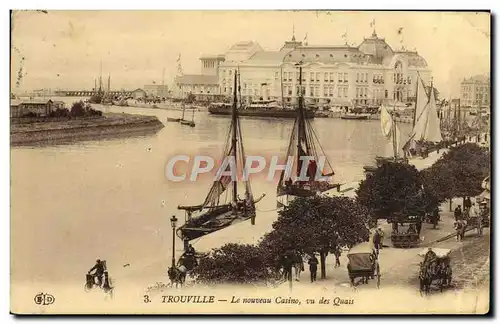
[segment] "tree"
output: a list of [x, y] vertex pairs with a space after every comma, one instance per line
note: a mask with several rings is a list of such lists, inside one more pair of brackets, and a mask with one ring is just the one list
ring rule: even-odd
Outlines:
[[453, 181], [452, 194], [453, 197], [469, 197], [478, 195], [482, 192], [481, 183], [490, 173], [490, 155], [487, 149], [479, 146], [473, 143], [468, 143], [457, 147], [453, 147], [441, 158], [439, 166], [442, 173], [448, 172], [452, 177]]
[[443, 202], [448, 199], [450, 203], [450, 212], [452, 207], [452, 198], [454, 197], [455, 179], [452, 170], [446, 166], [446, 165], [441, 158], [434, 164], [429, 168], [425, 169], [421, 171], [421, 178], [423, 182], [424, 188], [432, 193], [432, 195], [436, 198], [438, 203]]
[[230, 243], [212, 251], [210, 254], [201, 258], [198, 265], [193, 271], [199, 281], [206, 284], [231, 283], [255, 283], [264, 282], [273, 276], [273, 268], [268, 265], [260, 247], [252, 245], [245, 245]]
[[73, 117], [77, 117], [84, 116], [85, 112], [85, 105], [83, 101], [73, 102], [71, 109], [71, 114]]
[[434, 208], [433, 204], [437, 204], [434, 198], [431, 191], [422, 189], [422, 182], [418, 171], [413, 165], [401, 163], [389, 162], [385, 162], [373, 173], [367, 175], [366, 179], [361, 182], [359, 187], [356, 192], [358, 202], [369, 209], [372, 215], [376, 218], [383, 218], [390, 219], [397, 215], [420, 215], [427, 210]]
[[260, 244], [261, 249], [268, 252], [263, 256], [267, 258], [266, 263], [271, 264], [287, 250], [293, 250], [301, 254], [316, 252], [320, 253], [321, 273], [322, 278], [326, 278], [326, 258], [329, 252], [333, 251], [338, 246], [351, 246], [369, 239], [369, 231], [366, 224], [368, 219], [366, 209], [361, 206], [353, 199], [345, 197], [314, 197], [296, 199], [286, 208], [280, 212], [278, 218], [273, 224], [273, 230], [264, 237]]

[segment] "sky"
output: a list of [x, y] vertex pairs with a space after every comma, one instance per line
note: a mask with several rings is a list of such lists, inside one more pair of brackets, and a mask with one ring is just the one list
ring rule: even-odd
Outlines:
[[[371, 22], [375, 20], [375, 28], [379, 37], [384, 37], [393, 50], [399, 50], [403, 44], [409, 50], [416, 49], [426, 60], [433, 74], [435, 85], [444, 96], [458, 96], [460, 81], [472, 75], [490, 73], [490, 13], [433, 12], [293, 11], [49, 11], [45, 13], [30, 11], [17, 11], [13, 13], [11, 44], [11, 82], [14, 92], [41, 88], [86, 89], [93, 88], [94, 78], [99, 77], [101, 62], [103, 78], [111, 74], [111, 89], [131, 89], [154, 83], [161, 84], [163, 71], [165, 84], [171, 84], [177, 70], [176, 61], [180, 53], [184, 74], [200, 73], [201, 65], [198, 57], [207, 54], [222, 54], [234, 43], [245, 40], [257, 41], [265, 50], [279, 50], [285, 41], [290, 39], [294, 29], [297, 40], [303, 40], [306, 34], [309, 45], [344, 45], [342, 35], [347, 32], [347, 42], [356, 46], [372, 34]], [[21, 67], [23, 76], [17, 87], [16, 82]], [[402, 36], [396, 31], [403, 26]]]

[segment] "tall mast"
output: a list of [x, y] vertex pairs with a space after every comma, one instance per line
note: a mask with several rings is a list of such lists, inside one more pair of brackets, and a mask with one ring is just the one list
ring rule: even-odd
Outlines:
[[413, 117], [413, 122], [412, 126], [415, 127], [416, 119], [416, 112], [418, 104], [418, 91], [419, 79], [420, 75], [418, 73], [417, 77], [416, 88], [415, 105]]
[[[235, 167], [237, 164], [237, 154], [236, 150], [237, 142], [237, 86], [238, 88], [237, 79], [238, 73], [235, 68], [234, 86], [233, 93], [234, 100], [233, 98], [232, 115], [232, 134], [231, 149], [232, 155], [234, 159]], [[233, 196], [232, 198], [233, 202], [233, 206], [236, 206], [237, 198], [237, 181], [234, 181], [236, 179], [233, 179]]]
[[180, 119], [184, 120], [185, 112], [185, 103], [183, 103], [182, 106], [183, 107], [182, 112], [182, 118]]
[[[302, 66], [299, 66], [299, 81], [298, 108], [298, 126], [297, 147], [297, 163], [298, 167], [300, 165], [301, 143], [303, 132], [304, 125], [303, 114], [303, 99], [302, 94], [303, 96], [302, 85]], [[300, 170], [297, 171], [300, 172]]]

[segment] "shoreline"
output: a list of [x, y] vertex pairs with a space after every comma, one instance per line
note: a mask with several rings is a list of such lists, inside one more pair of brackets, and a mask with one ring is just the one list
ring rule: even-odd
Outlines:
[[11, 146], [18, 146], [40, 144], [57, 144], [60, 142], [75, 142], [92, 139], [103, 139], [114, 137], [122, 137], [142, 135], [152, 135], [161, 129], [166, 126], [155, 116], [147, 116], [127, 114], [104, 113], [102, 117], [96, 118], [61, 119], [48, 119], [45, 121], [37, 121], [31, 122], [28, 119], [23, 122], [15, 121], [11, 121], [10, 128], [10, 142]]

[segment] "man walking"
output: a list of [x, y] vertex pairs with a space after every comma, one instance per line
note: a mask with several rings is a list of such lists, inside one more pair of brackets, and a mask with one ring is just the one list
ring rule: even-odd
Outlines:
[[454, 213], [455, 221], [457, 221], [461, 220], [462, 216], [462, 214], [461, 205], [459, 205], [455, 208]]
[[381, 236], [379, 230], [380, 229], [376, 229], [373, 235], [373, 242], [377, 255], [379, 254], [379, 250], [381, 246]]
[[317, 266], [319, 262], [314, 253], [313, 253], [310, 258], [308, 262], [310, 270], [311, 279], [311, 283], [316, 281], [317, 270]]

